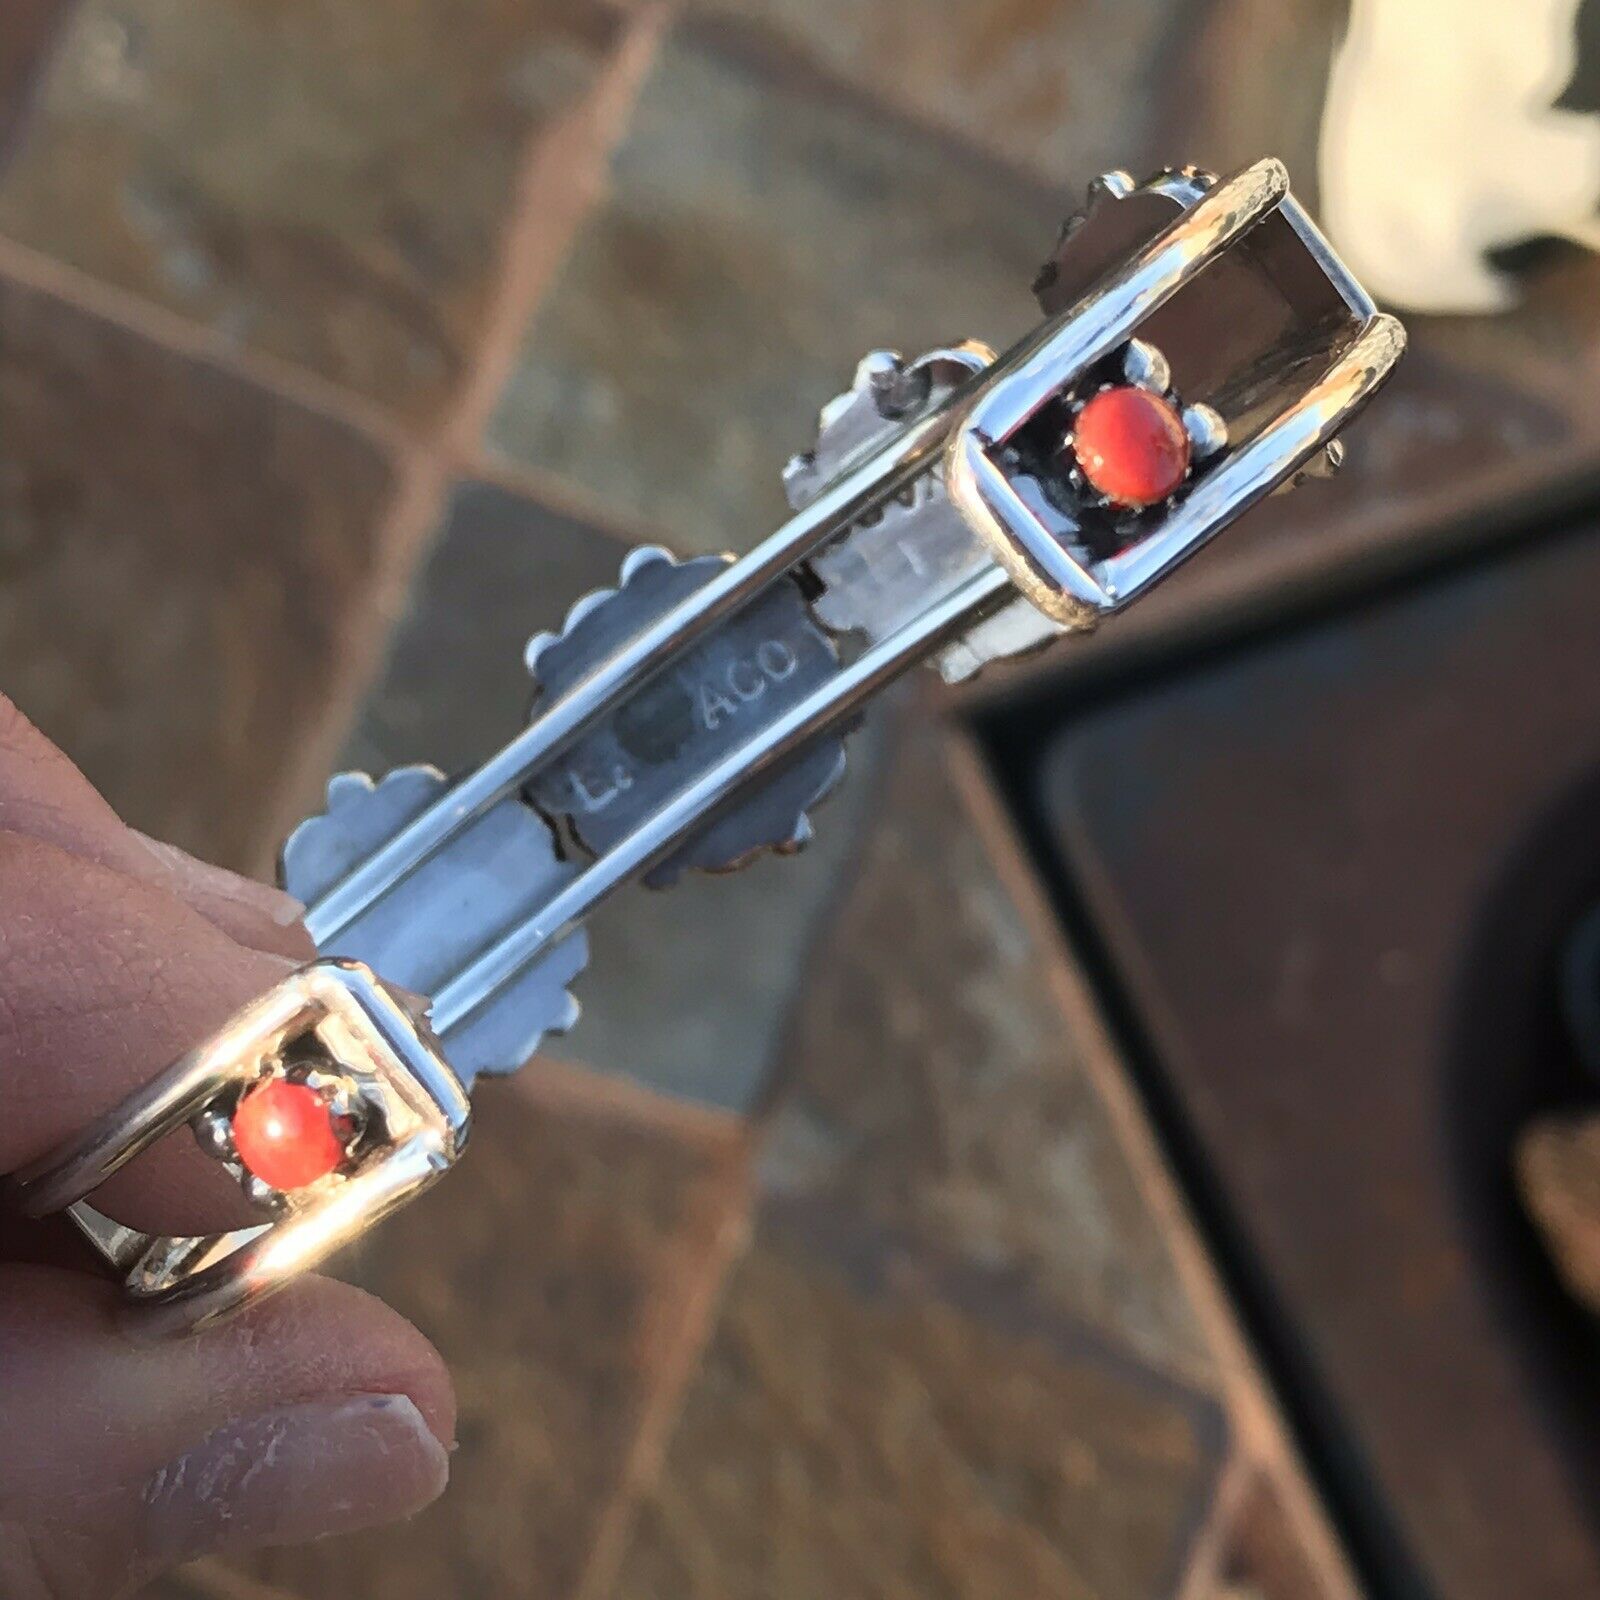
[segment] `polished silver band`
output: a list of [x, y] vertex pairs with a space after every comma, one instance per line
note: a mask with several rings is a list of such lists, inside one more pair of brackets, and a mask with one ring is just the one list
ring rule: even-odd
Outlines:
[[[22, 1211], [35, 1218], [67, 1209], [91, 1243], [123, 1274], [127, 1297], [141, 1306], [151, 1329], [201, 1328], [272, 1293], [431, 1185], [461, 1155], [470, 1125], [470, 1104], [410, 998], [395, 993], [358, 962], [323, 960], [299, 969], [235, 1016], [223, 1029], [13, 1180]], [[147, 1236], [121, 1226], [81, 1203], [109, 1177], [185, 1123], [235, 1174], [264, 1217], [260, 1225], [219, 1235], [189, 1237]], [[245, 1095], [279, 1076], [308, 1086], [349, 1124], [349, 1149], [334, 1170], [301, 1188], [277, 1190], [249, 1170], [232, 1146], [228, 1127]]]

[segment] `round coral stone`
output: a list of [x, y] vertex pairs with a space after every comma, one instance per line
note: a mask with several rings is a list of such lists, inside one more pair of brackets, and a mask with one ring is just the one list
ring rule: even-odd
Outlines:
[[1088, 483], [1114, 505], [1128, 509], [1142, 509], [1168, 498], [1182, 483], [1190, 463], [1190, 441], [1178, 409], [1162, 396], [1134, 386], [1118, 386], [1098, 392], [1078, 411], [1069, 441], [1078, 465]]
[[287, 1191], [302, 1188], [335, 1170], [346, 1155], [329, 1106], [315, 1088], [274, 1077], [248, 1091], [239, 1101], [232, 1118], [233, 1145], [241, 1162], [251, 1173], [274, 1188]]

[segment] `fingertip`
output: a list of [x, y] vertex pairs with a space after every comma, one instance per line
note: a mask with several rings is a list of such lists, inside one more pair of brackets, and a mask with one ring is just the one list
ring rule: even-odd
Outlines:
[[387, 1306], [360, 1291], [327, 1280], [305, 1279], [285, 1295], [216, 1330], [154, 1344], [127, 1338], [114, 1285], [60, 1269], [0, 1266], [0, 1412], [9, 1448], [0, 1454], [0, 1590], [10, 1594], [8, 1558], [21, 1548], [51, 1594], [121, 1593], [134, 1580], [202, 1554], [314, 1539], [414, 1515], [438, 1497], [448, 1482], [455, 1407], [441, 1360], [426, 1339]]
[[302, 923], [305, 907], [292, 896], [278, 888], [199, 859], [169, 843], [130, 829], [127, 835], [149, 855], [165, 886], [206, 918], [243, 945], [303, 961], [315, 959], [316, 949]]
[[386, 1302], [356, 1285], [319, 1275], [309, 1275], [200, 1338], [217, 1343], [220, 1361], [281, 1359], [284, 1351], [307, 1350], [307, 1374], [323, 1392], [405, 1394], [416, 1406], [434, 1435], [446, 1449], [454, 1446], [457, 1408], [453, 1383], [442, 1355], [422, 1331]]
[[448, 1372], [432, 1343], [400, 1314], [364, 1290], [311, 1275], [226, 1323], [193, 1335], [147, 1339], [112, 1281], [60, 1268], [0, 1265], [0, 1410], [9, 1436], [37, 1441], [26, 1460], [0, 1457], [0, 1503], [4, 1503], [11, 1469], [23, 1468], [34, 1487], [67, 1486], [96, 1478], [105, 1483], [126, 1482], [182, 1454], [220, 1426], [290, 1406], [345, 1403], [357, 1397], [400, 1396], [417, 1411], [436, 1446], [447, 1454], [454, 1441], [455, 1400]]
[[364, 1393], [288, 1406], [254, 1417], [224, 1423], [174, 1460], [157, 1468], [139, 1488], [143, 1515], [139, 1539], [144, 1555], [164, 1567], [202, 1555], [290, 1543], [355, 1531], [417, 1514], [444, 1492], [449, 1476], [449, 1452], [432, 1434], [415, 1404], [406, 1395]]

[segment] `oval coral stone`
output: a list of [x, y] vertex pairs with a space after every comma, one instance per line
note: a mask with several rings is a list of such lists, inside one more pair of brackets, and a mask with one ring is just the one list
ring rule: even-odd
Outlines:
[[344, 1159], [345, 1151], [334, 1124], [333, 1114], [322, 1096], [309, 1086], [274, 1077], [245, 1093], [232, 1117], [233, 1144], [241, 1163], [255, 1176], [278, 1190], [300, 1189], [335, 1170]]
[[1112, 503], [1126, 509], [1142, 509], [1168, 498], [1182, 483], [1190, 463], [1190, 443], [1180, 412], [1164, 397], [1134, 386], [1117, 386], [1093, 395], [1077, 414], [1069, 442], [1081, 472], [1090, 485]]

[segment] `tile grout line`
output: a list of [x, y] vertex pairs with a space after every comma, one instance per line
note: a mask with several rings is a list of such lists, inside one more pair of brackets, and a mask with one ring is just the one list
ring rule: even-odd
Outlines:
[[0, 233], [0, 292], [9, 283], [37, 292], [137, 337], [159, 350], [191, 360], [240, 380], [269, 395], [342, 424], [363, 435], [393, 454], [405, 448], [410, 439], [404, 424], [392, 414], [351, 389], [289, 361], [235, 343], [201, 323]]
[[669, 15], [661, 6], [650, 6], [624, 22], [608, 63], [592, 91], [552, 127], [540, 131], [529, 144], [508, 210], [501, 248], [501, 271], [471, 367], [438, 433], [438, 446], [445, 456], [461, 457], [476, 450], [499, 398], [512, 375], [536, 313], [576, 241], [582, 226], [606, 194], [609, 164], [628, 127], [634, 107], [659, 50]]
[[419, 468], [427, 453], [414, 445], [391, 454], [393, 484], [385, 507], [376, 517], [371, 555], [371, 572], [356, 600], [347, 607], [345, 626], [328, 669], [326, 687], [318, 707], [282, 760], [280, 777], [262, 820], [262, 841], [281, 841], [302, 817], [323, 811], [325, 783], [336, 765], [352, 717], [375, 673], [381, 669], [385, 645], [404, 604], [413, 560], [437, 522], [444, 486]]
[[647, 1346], [653, 1334], [661, 1340], [663, 1354], [653, 1368], [651, 1385], [636, 1414], [622, 1472], [597, 1522], [582, 1570], [571, 1592], [560, 1600], [603, 1600], [611, 1593], [622, 1568], [641, 1501], [658, 1478], [691, 1385], [714, 1336], [729, 1276], [749, 1245], [752, 1232], [754, 1185], [752, 1150], [747, 1137], [742, 1150], [702, 1186], [691, 1211], [710, 1226], [711, 1247], [695, 1255], [687, 1246], [699, 1233], [687, 1218], [676, 1261], [661, 1277], [680, 1286], [674, 1295], [657, 1290], [644, 1320], [640, 1343]]
[[[786, 37], [780, 28], [739, 17], [733, 10], [712, 8], [681, 0], [675, 9], [684, 39], [772, 84], [801, 91], [825, 105], [851, 110], [937, 150], [951, 160], [967, 162], [997, 181], [1033, 192], [1041, 201], [1058, 196], [1066, 208], [1046, 226], [1051, 230], [1082, 200], [1082, 187], [1095, 173], [1055, 175], [999, 148], [957, 122], [895, 96], [876, 91], [844, 73], [798, 39]], [[620, 0], [623, 11], [636, 10], [650, 0]], [[1041, 245], [1048, 251], [1049, 237]]]
[[1217, 1478], [1208, 1511], [1192, 1542], [1172, 1600], [1214, 1600], [1219, 1593], [1229, 1549], [1229, 1538], [1252, 1485], [1265, 1469], [1234, 1448], [1230, 1451]]
[[542, 297], [603, 188], [603, 175], [657, 47], [662, 28], [661, 14], [649, 12], [626, 24], [595, 87], [555, 124], [538, 129], [528, 142], [501, 235], [499, 268], [485, 327], [457, 395], [431, 435], [411, 435], [396, 453], [396, 487], [375, 539], [375, 573], [316, 727], [296, 747], [265, 835], [277, 837], [309, 808], [320, 809], [322, 786], [337, 757], [355, 711], [383, 664], [384, 650], [439, 523], [459, 463], [475, 444], [474, 430], [483, 425], [514, 362]]
[[1268, 1382], [1240, 1327], [1200, 1230], [1164, 1158], [1158, 1138], [1132, 1088], [1116, 1064], [1114, 1048], [1103, 1019], [1042, 890], [1026, 867], [1021, 842], [970, 735], [953, 731], [948, 736], [947, 759], [958, 792], [1001, 882], [1043, 957], [1059, 1009], [1071, 1019], [1075, 1033], [1089, 1042], [1083, 1060], [1171, 1254], [1204, 1333], [1215, 1352], [1228, 1415], [1242, 1446], [1268, 1471], [1283, 1492], [1284, 1510], [1317, 1565], [1328, 1577], [1335, 1600], [1359, 1600], [1362, 1591], [1325, 1510], [1313, 1487]]
[[616, 543], [621, 553], [643, 543], [663, 544], [668, 536], [662, 529], [604, 504], [596, 492], [573, 480], [565, 479], [549, 469], [519, 462], [493, 451], [479, 448], [452, 452], [452, 466], [457, 476], [538, 504], [542, 508], [555, 512]]

